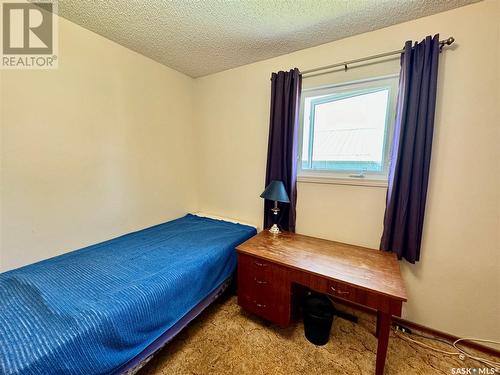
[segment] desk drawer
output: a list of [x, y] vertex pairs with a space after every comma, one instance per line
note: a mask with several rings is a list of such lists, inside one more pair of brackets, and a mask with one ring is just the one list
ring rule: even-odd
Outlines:
[[336, 281], [328, 281], [328, 287], [327, 294], [359, 304], [368, 307], [394, 315], [399, 316], [401, 315], [401, 303], [384, 296], [356, 287], [351, 286], [351, 285]]
[[238, 271], [251, 276], [263, 278], [269, 278], [272, 274], [279, 266], [267, 261], [257, 258], [245, 255], [240, 254], [238, 257]]
[[313, 275], [295, 272], [293, 281], [299, 284], [307, 287], [318, 292], [327, 294], [333, 297], [338, 298], [359, 304], [368, 307], [393, 314], [393, 315], [400, 316], [401, 312], [401, 303], [395, 302], [389, 298], [339, 281], [328, 280], [328, 279]]
[[347, 284], [335, 281], [329, 281], [328, 284], [328, 293], [333, 295], [347, 299], [356, 299], [357, 289]]
[[238, 292], [238, 304], [247, 311], [253, 313], [261, 318], [286, 328], [290, 324], [291, 316], [290, 296], [272, 296], [268, 295], [264, 296], [254, 296], [240, 292], [240, 289]]
[[360, 303], [364, 303], [366, 299], [366, 295], [365, 291], [347, 284], [341, 282], [335, 281], [329, 281], [327, 288], [327, 293], [333, 296], [345, 299], [353, 302]]
[[312, 274], [297, 270], [292, 270], [290, 273], [292, 282], [306, 287], [318, 292], [326, 294], [336, 298], [342, 299], [359, 304], [395, 315], [400, 316], [401, 312], [401, 303], [397, 301], [395, 302], [390, 298], [368, 290], [352, 286], [349, 284], [339, 281], [328, 279], [322, 276]]
[[245, 309], [269, 321], [282, 325], [288, 325], [290, 317], [290, 284], [286, 277], [286, 270], [280, 266], [273, 263], [249, 256], [243, 254], [239, 254], [238, 261], [238, 303]]
[[277, 307], [270, 298], [259, 296], [253, 296], [248, 294], [238, 293], [238, 303], [246, 310], [255, 314], [264, 319], [275, 322], [276, 318], [275, 312]]
[[307, 287], [318, 292], [327, 294], [336, 297], [359, 303], [363, 302], [365, 298], [365, 291], [342, 282], [328, 279], [324, 277], [303, 272], [303, 271], [294, 270], [292, 276], [293, 282]]

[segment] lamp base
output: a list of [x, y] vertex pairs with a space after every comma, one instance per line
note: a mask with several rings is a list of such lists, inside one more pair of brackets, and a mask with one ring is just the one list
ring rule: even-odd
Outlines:
[[281, 232], [277, 224], [273, 224], [271, 228], [270, 227], [269, 232], [273, 234], [277, 234], [281, 233]]

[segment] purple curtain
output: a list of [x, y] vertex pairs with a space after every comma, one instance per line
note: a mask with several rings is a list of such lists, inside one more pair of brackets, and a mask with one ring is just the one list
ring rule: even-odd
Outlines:
[[[271, 103], [266, 176], [266, 186], [273, 180], [281, 180], [284, 184], [290, 199], [290, 204], [279, 203], [281, 214], [279, 220], [281, 229], [293, 232], [295, 231], [296, 211], [296, 185], [298, 154], [298, 118], [302, 80], [300, 71], [296, 68], [287, 72], [281, 71], [277, 73], [272, 73], [271, 80]], [[273, 222], [271, 210], [274, 203], [266, 200], [264, 215], [264, 228], [269, 228]]]
[[384, 229], [380, 249], [395, 252], [399, 259], [404, 258], [409, 262], [414, 263], [419, 260], [430, 164], [436, 99], [439, 52], [439, 35], [435, 35], [432, 39], [429, 35], [424, 41], [413, 46], [411, 41], [406, 42], [401, 59], [401, 70], [395, 127], [385, 215], [384, 220]]

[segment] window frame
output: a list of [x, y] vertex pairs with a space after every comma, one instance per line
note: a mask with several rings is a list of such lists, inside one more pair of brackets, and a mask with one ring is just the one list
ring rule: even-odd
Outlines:
[[[392, 74], [383, 76], [366, 79], [351, 81], [330, 85], [326, 85], [308, 88], [302, 90], [299, 114], [298, 161], [298, 174], [298, 182], [329, 183], [351, 185], [360, 185], [380, 187], [387, 187], [388, 171], [390, 161], [391, 141], [393, 137], [399, 81], [399, 74]], [[386, 119], [386, 124], [383, 151], [383, 167], [381, 172], [373, 171], [359, 172], [359, 170], [343, 171], [323, 169], [302, 169], [302, 160], [304, 133], [304, 119], [305, 101], [307, 97], [323, 96], [315, 100], [315, 105], [329, 101], [333, 95], [339, 100], [346, 99], [350, 97], [381, 91], [389, 88], [389, 99], [387, 104]], [[311, 136], [314, 130], [314, 124], [311, 122], [309, 132], [309, 146], [308, 151], [311, 156], [312, 153], [312, 147], [313, 140]]]

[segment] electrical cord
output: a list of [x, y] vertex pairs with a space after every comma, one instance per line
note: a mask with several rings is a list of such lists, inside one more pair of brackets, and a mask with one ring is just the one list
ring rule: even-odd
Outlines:
[[496, 362], [491, 360], [480, 357], [475, 356], [470, 354], [464, 350], [458, 347], [458, 343], [465, 341], [473, 342], [490, 343], [500, 345], [500, 342], [492, 340], [488, 340], [475, 338], [460, 338], [453, 342], [453, 347], [457, 350], [462, 354], [469, 358], [477, 361], [493, 368], [496, 373], [500, 373], [500, 362]]
[[500, 362], [496, 362], [488, 359], [470, 354], [458, 346], [459, 343], [464, 341], [500, 344], [500, 342], [492, 340], [488, 340], [472, 338], [461, 338], [456, 340], [452, 343], [448, 341], [438, 338], [423, 335], [415, 333], [412, 333], [412, 335], [435, 341], [441, 342], [453, 347], [457, 351], [448, 351], [440, 349], [409, 337], [410, 334], [405, 334], [396, 327], [394, 331], [395, 335], [400, 338], [409, 342], [411, 342], [428, 349], [447, 355], [454, 356], [458, 356], [461, 360], [465, 360], [467, 358], [474, 360], [493, 369], [494, 373], [500, 373]]
[[[418, 333], [414, 331], [411, 332], [412, 336], [415, 336], [426, 339], [431, 340], [437, 341], [445, 344], [451, 346], [453, 346], [453, 343], [450, 342], [445, 339], [440, 338], [436, 337], [429, 336]], [[408, 332], [404, 332], [402, 333], [406, 333]]]
[[[499, 344], [499, 342], [491, 340], [476, 339], [470, 338], [460, 338], [453, 342], [443, 339], [435, 337], [424, 335], [416, 332], [412, 332], [412, 335], [426, 339], [431, 340], [437, 341], [453, 347], [461, 354], [463, 354], [464, 357], [460, 359], [465, 359], [465, 357], [474, 358], [481, 358], [479, 357], [474, 357], [474, 355], [457, 346], [459, 342], [466, 341], [481, 342], [488, 343]], [[500, 363], [492, 361], [486, 359], [487, 362], [491, 362], [492, 367], [499, 366]], [[402, 333], [407, 333], [406, 331]]]

